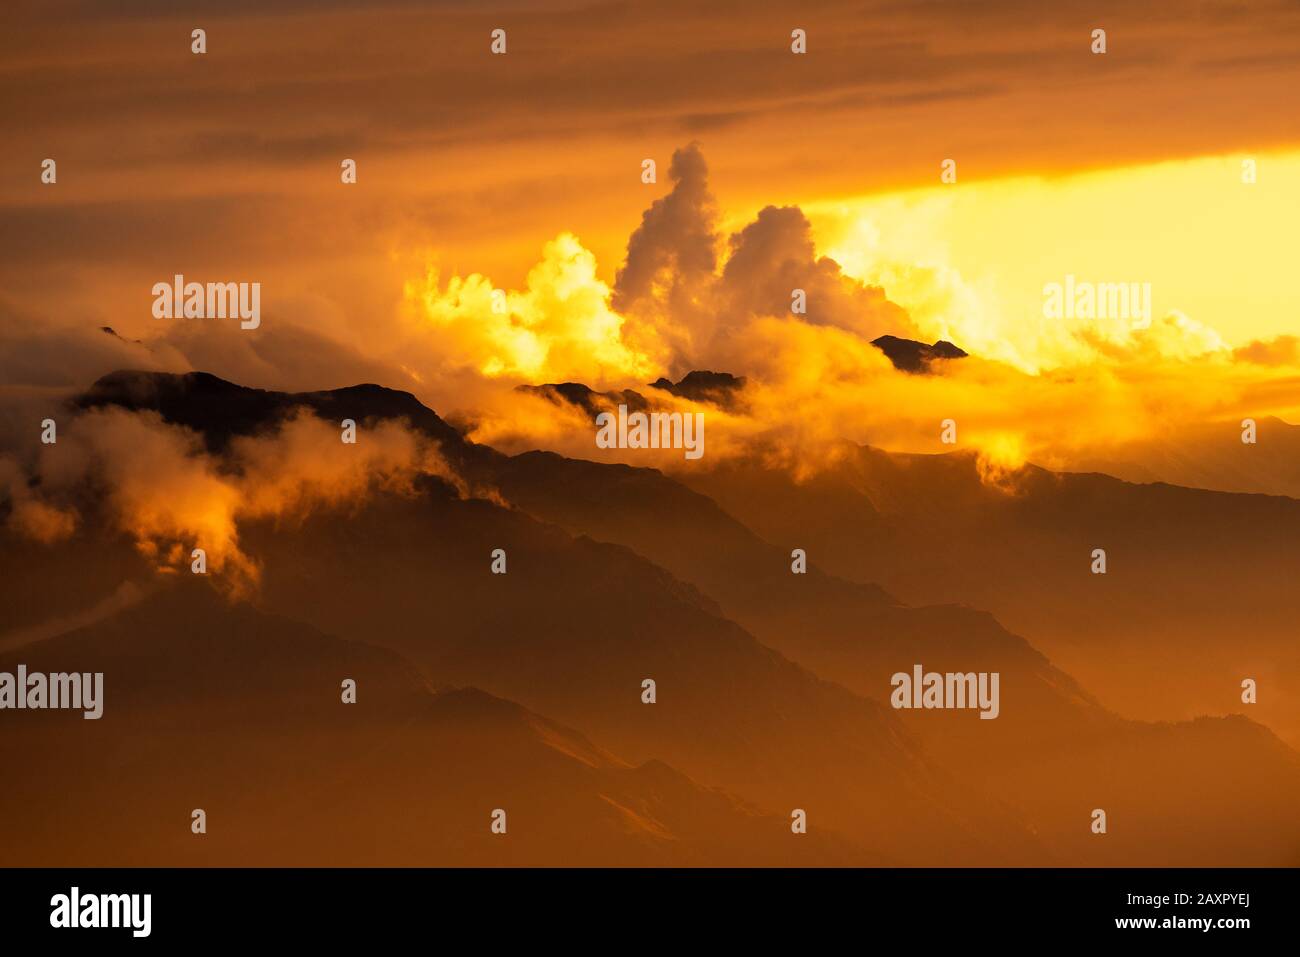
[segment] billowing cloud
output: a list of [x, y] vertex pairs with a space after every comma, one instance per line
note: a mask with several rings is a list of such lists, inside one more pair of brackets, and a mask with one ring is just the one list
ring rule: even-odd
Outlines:
[[156, 414], [109, 408], [82, 413], [63, 424], [57, 444], [45, 447], [26, 465], [11, 457], [0, 459], [0, 477], [9, 493], [9, 530], [47, 544], [71, 536], [83, 509], [99, 515], [100, 489], [110, 523], [133, 538], [139, 551], [165, 573], [189, 572], [193, 548], [204, 549], [208, 569], [231, 594], [247, 593], [259, 579], [258, 560], [240, 547], [240, 523], [267, 518], [294, 520], [316, 509], [339, 507], [379, 489], [409, 494], [420, 475], [436, 475], [460, 486], [432, 443], [400, 422], [385, 421], [366, 429], [357, 444], [343, 444], [337, 426], [302, 412], [268, 435], [235, 438], [224, 455], [206, 453], [201, 438], [189, 430], [163, 422]]
[[[675, 379], [693, 369], [714, 369], [747, 377], [743, 403], [729, 410], [659, 395], [666, 408], [707, 412], [707, 462], [754, 448], [807, 472], [845, 440], [905, 451], [950, 452], [939, 440], [941, 421], [957, 421], [960, 447], [980, 450], [993, 474], [1027, 460], [1064, 468], [1118, 442], [1131, 444], [1191, 424], [1269, 415], [1286, 418], [1298, 409], [1296, 348], [1287, 336], [1232, 351], [1214, 327], [1174, 309], [1152, 317], [1048, 322], [1040, 315], [1003, 316], [991, 296], [941, 261], [898, 255], [907, 249], [864, 219], [841, 237], [834, 257], [818, 248], [817, 233], [802, 208], [766, 205], [730, 232], [724, 231], [701, 149], [693, 143], [674, 153], [667, 192], [652, 203], [628, 240], [625, 259], [612, 284], [602, 279], [596, 256], [574, 233], [559, 233], [515, 289], [478, 271], [463, 275], [431, 265], [405, 283], [350, 336], [326, 334], [348, 326], [322, 299], [280, 300], [280, 310], [253, 334], [201, 321], [175, 323], [137, 341], [74, 325], [44, 326], [0, 321], [0, 334], [15, 346], [2, 360], [14, 381], [54, 392], [119, 367], [198, 368], [259, 387], [306, 390], [370, 380], [409, 390], [482, 440], [512, 451], [540, 447], [583, 456], [683, 468], [681, 456], [597, 449], [587, 412], [514, 391], [517, 385], [577, 381], [601, 390], [639, 389], [663, 374]], [[938, 364], [924, 376], [902, 375], [870, 342], [883, 333], [922, 339], [950, 338], [973, 356]], [[32, 534], [63, 535], [67, 523], [32, 500], [24, 513]], [[0, 420], [31, 440], [42, 400]], [[791, 311], [794, 290], [802, 290], [806, 312]]]
[[716, 266], [714, 221], [716, 216], [714, 200], [707, 183], [707, 166], [698, 142], [674, 151], [669, 173], [674, 188], [667, 195], [654, 201], [629, 239], [626, 262], [617, 275], [614, 306], [624, 312], [648, 297], [665, 298], [673, 305], [679, 304], [700, 282], [712, 279]]
[[[959, 448], [976, 448], [991, 481], [1029, 459], [1061, 468], [1103, 446], [1138, 441], [1183, 425], [1286, 410], [1251, 407], [1260, 394], [1258, 376], [1239, 360], [1285, 355], [1285, 345], [1234, 355], [1216, 329], [1180, 312], [1131, 319], [1105, 318], [1043, 324], [1044, 347], [1031, 352], [998, 336], [986, 302], [953, 269], [885, 260], [865, 263], [872, 278], [890, 277], [920, 313], [916, 316], [890, 298], [888, 287], [850, 275], [833, 259], [818, 252], [809, 220], [798, 207], [766, 206], [723, 242], [700, 148], [693, 144], [675, 153], [670, 193], [654, 202], [629, 240], [627, 258], [612, 292], [595, 280], [594, 261], [573, 236], [562, 236], [564, 258], [581, 260], [584, 297], [575, 301], [545, 292], [564, 271], [554, 268], [552, 248], [523, 293], [509, 293], [510, 314], [493, 316], [487, 305], [492, 283], [480, 276], [427, 288], [423, 319], [439, 332], [444, 361], [458, 357], [488, 375], [524, 382], [581, 380], [597, 388], [642, 390], [652, 375], [678, 376], [691, 369], [720, 369], [748, 377], [743, 408], [725, 410], [706, 404], [709, 456], [715, 459], [758, 448], [802, 471], [814, 470], [845, 439], [899, 450], [941, 452], [940, 424], [949, 418], [958, 424]], [[503, 393], [479, 397], [471, 424], [475, 438], [513, 450], [541, 446], [588, 458], [609, 458], [680, 469], [680, 455], [595, 449], [587, 412], [531, 396]], [[938, 365], [929, 376], [908, 376], [895, 369], [870, 340], [885, 333], [916, 338], [949, 337], [976, 355]], [[806, 314], [791, 311], [794, 290], [806, 296]], [[599, 336], [573, 334], [573, 327], [600, 330]]]
[[406, 284], [406, 300], [426, 364], [434, 374], [469, 369], [489, 379], [501, 379], [511, 383], [533, 381], [549, 376], [586, 379], [600, 385], [615, 379], [647, 376], [657, 365], [623, 339], [624, 320], [610, 305], [611, 289], [596, 276], [595, 257], [571, 234], [562, 234], [543, 248], [542, 259], [529, 273], [523, 291], [498, 290], [489, 278], [476, 273], [464, 278], [453, 276], [443, 288], [437, 270], [431, 268], [422, 279]]
[[764, 207], [754, 221], [730, 237], [730, 253], [720, 279], [719, 297], [724, 318], [723, 335], [740, 334], [754, 317], [791, 315], [796, 292], [801, 294], [800, 320], [814, 325], [834, 326], [869, 340], [883, 334], [911, 336], [917, 333], [905, 310], [889, 300], [883, 289], [846, 275], [832, 258], [817, 255], [808, 218], [796, 207]]

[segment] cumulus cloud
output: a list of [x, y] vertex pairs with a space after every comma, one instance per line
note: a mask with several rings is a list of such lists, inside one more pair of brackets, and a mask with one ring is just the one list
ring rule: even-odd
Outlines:
[[669, 375], [678, 376], [693, 369], [720, 366], [744, 360], [746, 348], [742, 341], [754, 319], [791, 315], [793, 292], [802, 289], [808, 305], [798, 321], [842, 328], [870, 338], [886, 333], [910, 334], [915, 331], [904, 310], [889, 301], [882, 289], [847, 276], [832, 258], [817, 255], [809, 221], [797, 207], [766, 207], [748, 224], [722, 242], [718, 232], [718, 213], [708, 182], [708, 170], [698, 144], [693, 143], [674, 153], [671, 171], [672, 191], [652, 204], [629, 239], [626, 260], [618, 274], [612, 306], [628, 317], [627, 335], [649, 355], [659, 358]]
[[[992, 476], [1025, 460], [1066, 467], [1085, 449], [1138, 440], [1189, 423], [1294, 411], [1300, 351], [1293, 336], [1231, 350], [1214, 328], [1178, 311], [1140, 321], [1040, 322], [1034, 350], [1008, 337], [990, 302], [941, 264], [892, 261], [869, 239], [849, 270], [842, 247], [834, 258], [819, 250], [808, 218], [798, 206], [766, 206], [729, 235], [723, 232], [701, 148], [695, 143], [676, 151], [667, 175], [672, 187], [652, 203], [629, 238], [625, 259], [612, 285], [601, 279], [596, 258], [573, 233], [561, 233], [546, 245], [520, 288], [502, 288], [481, 273], [447, 275], [434, 264], [404, 285], [398, 310], [366, 317], [364, 335], [331, 339], [303, 322], [276, 317], [252, 335], [201, 322], [178, 323], [139, 343], [66, 325], [39, 332], [0, 322], [0, 369], [32, 390], [58, 391], [119, 367], [203, 369], [253, 386], [316, 390], [366, 380], [407, 389], [484, 441], [512, 451], [542, 446], [578, 456], [682, 468], [680, 455], [596, 449], [587, 412], [514, 391], [521, 384], [575, 381], [603, 390], [638, 389], [662, 374], [674, 379], [693, 369], [714, 369], [748, 377], [743, 402], [731, 411], [706, 404], [708, 462], [755, 449], [806, 470], [846, 439], [898, 450], [941, 452], [939, 422], [958, 421], [961, 446], [979, 449]], [[885, 333], [930, 341], [947, 337], [973, 354], [970, 358], [936, 364], [931, 375], [900, 374], [870, 341]], [[20, 491], [30, 533], [56, 536], [67, 532], [65, 519]], [[0, 421], [32, 440], [32, 423], [47, 395], [33, 393], [32, 404]], [[790, 311], [795, 288], [806, 293], [807, 314]], [[1036, 318], [1019, 316], [1011, 325], [1034, 332]], [[689, 401], [661, 396], [669, 408], [696, 409]], [[214, 497], [227, 481], [218, 467]], [[191, 476], [198, 487], [209, 487], [202, 472]], [[329, 328], [348, 328], [334, 316]]]
[[793, 289], [804, 290], [809, 304], [805, 321], [817, 325], [832, 325], [868, 339], [885, 333], [907, 335], [916, 333], [905, 311], [886, 297], [884, 290], [847, 276], [832, 258], [817, 255], [809, 221], [798, 207], [767, 207], [761, 210], [754, 221], [730, 238], [730, 255], [720, 278], [728, 316], [741, 327], [749, 317], [790, 315]]
[[597, 277], [595, 257], [571, 234], [562, 234], [544, 246], [542, 260], [529, 271], [524, 290], [498, 290], [485, 275], [453, 276], [444, 287], [436, 269], [430, 268], [422, 279], [407, 283], [405, 297], [414, 343], [430, 377], [467, 372], [513, 384], [551, 376], [582, 378], [600, 385], [615, 379], [644, 377], [657, 367], [654, 362], [623, 339], [624, 319], [610, 307], [611, 289]]
[[676, 305], [688, 300], [698, 284], [712, 279], [716, 267], [715, 202], [708, 185], [708, 170], [699, 143], [692, 143], [674, 152], [669, 172], [673, 187], [669, 194], [654, 201], [629, 239], [626, 261], [616, 278], [614, 308], [625, 312], [647, 298], [666, 298]]
[[[455, 280], [423, 301], [425, 319], [445, 334], [456, 320], [477, 331], [476, 347], [467, 350], [457, 334], [444, 339], [450, 355], [466, 354], [485, 369], [518, 381], [582, 381], [601, 389], [641, 388], [652, 373], [677, 376], [692, 369], [720, 369], [749, 377], [740, 411], [706, 405], [710, 461], [756, 450], [805, 472], [834, 457], [843, 439], [907, 451], [944, 452], [939, 424], [950, 417], [959, 423], [960, 447], [977, 449], [985, 476], [995, 483], [1028, 459], [1061, 468], [1107, 444], [1132, 443], [1182, 425], [1262, 413], [1257, 364], [1291, 363], [1295, 344], [1282, 340], [1233, 352], [1214, 328], [1176, 310], [1149, 320], [1104, 319], [1045, 324], [1035, 362], [1024, 362], [1016, 344], [998, 338], [980, 297], [949, 269], [884, 260], [866, 263], [872, 282], [848, 273], [832, 258], [818, 253], [809, 221], [800, 208], [768, 206], [723, 241], [700, 147], [693, 144], [674, 154], [671, 192], [653, 203], [632, 235], [613, 291], [601, 287], [588, 254], [584, 255], [582, 315], [601, 315], [599, 337], [571, 335], [565, 298], [539, 295], [533, 275], [524, 294], [512, 294], [509, 321], [487, 312], [488, 279]], [[584, 457], [683, 467], [674, 453], [595, 449], [586, 411], [531, 396], [499, 393], [479, 398], [472, 424], [475, 438], [513, 450], [541, 446]], [[902, 376], [870, 342], [885, 333], [915, 338], [950, 338], [976, 355], [938, 365], [930, 376]], [[791, 294], [797, 288], [807, 293], [807, 314], [791, 313]], [[889, 298], [891, 284], [903, 291], [915, 315]], [[519, 296], [530, 299], [530, 309], [514, 308]], [[592, 362], [597, 354], [616, 361]]]
[[670, 169], [671, 191], [651, 204], [629, 239], [626, 257], [612, 290], [597, 278], [595, 258], [569, 233], [548, 244], [522, 291], [509, 291], [493, 310], [491, 281], [485, 276], [453, 277], [443, 286], [435, 270], [407, 288], [407, 302], [417, 307], [415, 321], [438, 335], [435, 365], [476, 368], [482, 375], [521, 382], [580, 380], [596, 386], [636, 383], [663, 374], [678, 376], [693, 369], [747, 362], [752, 358], [747, 339], [756, 319], [791, 315], [793, 291], [802, 289], [809, 304], [799, 323], [843, 329], [859, 337], [914, 333], [905, 311], [888, 300], [884, 290], [846, 275], [834, 260], [816, 253], [809, 222], [797, 207], [768, 207], [724, 243], [718, 234], [716, 205], [708, 185], [708, 171], [700, 147], [694, 143], [675, 151]]

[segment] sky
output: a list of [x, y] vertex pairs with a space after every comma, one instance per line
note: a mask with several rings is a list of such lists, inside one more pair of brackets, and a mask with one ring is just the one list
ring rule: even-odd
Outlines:
[[[1287, 280], [1295, 211], [1300, 208], [1300, 152], [1171, 159], [1160, 163], [1051, 177], [1012, 177], [963, 188], [931, 187], [876, 196], [851, 197], [806, 206], [828, 253], [852, 273], [881, 282], [918, 317], [926, 313], [925, 298], [910, 299], [905, 277], [891, 274], [888, 262], [925, 265], [961, 277], [960, 292], [972, 298], [970, 313], [1003, 322], [990, 324], [989, 335], [954, 314], [932, 316], [932, 332], [952, 338], [965, 332], [968, 347], [1033, 368], [1057, 362], [1054, 337], [1042, 327], [1042, 285], [1074, 274], [1079, 280], [1151, 283], [1156, 314], [1177, 311], [1216, 330], [1229, 346], [1296, 332], [1300, 290]], [[1253, 160], [1256, 183], [1242, 184], [1242, 163]]]
[[[1227, 586], [1205, 576], [1251, 552], [1224, 529], [1287, 505], [1166, 489], [1149, 499], [1106, 481], [1060, 481], [1062, 497], [1034, 495], [1055, 482], [1025, 464], [1233, 491], [1300, 497], [1300, 310], [1294, 225], [1300, 206], [1300, 10], [1298, 0], [779, 0], [5, 0], [0, 38], [0, 534], [24, 583], [47, 567], [25, 541], [91, 553], [122, 532], [160, 575], [188, 577], [196, 551], [225, 594], [252, 598], [301, 554], [289, 529], [322, 508], [342, 538], [383, 559], [405, 511], [366, 512], [374, 535], [346, 517], [376, 491], [424, 495], [436, 475], [462, 496], [513, 506], [606, 541], [600, 514], [636, 491], [619, 469], [591, 479], [593, 527], [510, 502], [419, 428], [348, 412], [351, 392], [333, 406], [342, 422], [300, 413], [218, 449], [153, 411], [71, 407], [67, 400], [114, 370], [205, 371], [251, 388], [304, 392], [372, 383], [410, 392], [472, 439], [510, 454], [541, 448], [576, 458], [658, 468], [675, 478], [662, 501], [727, 484], [726, 464], [739, 461], [730, 502], [776, 513], [884, 559], [838, 570], [892, 567], [918, 600], [970, 603], [1035, 624], [1016, 633], [1054, 639], [1101, 687], [1169, 718], [1221, 708], [1160, 695], [1099, 663], [1131, 632], [1135, 652], [1195, 617], [1157, 587], [1142, 597], [1157, 609], [1105, 647], [1074, 640], [1096, 616], [1063, 628], [1052, 563], [1079, 543], [1070, 523], [1053, 532], [1040, 503], [1074, 503], [1113, 526], [1156, 497], [1180, 523], [1185, 502], [1205, 502], [1203, 566], [1207, 609]], [[656, 408], [697, 415], [698, 460], [678, 449], [600, 448], [591, 410], [521, 387], [569, 382], [648, 395]], [[260, 321], [159, 316], [153, 290], [179, 276], [193, 283], [258, 283]], [[523, 517], [482, 507], [430, 512], [412, 541], [434, 564], [460, 561], [465, 529], [527, 530]], [[0, 646], [90, 623], [143, 597], [133, 586], [66, 613], [120, 571], [113, 567], [54, 597], [59, 614], [0, 637]], [[970, 355], [909, 374], [872, 343], [881, 335], [954, 343]], [[726, 403], [695, 402], [647, 384], [696, 370], [732, 373], [746, 382]], [[901, 453], [951, 454], [878, 489], [852, 442]], [[1275, 701], [1285, 661], [1268, 645], [1241, 641], [1226, 689], [1250, 673]], [[1264, 563], [1231, 609], [1294, 592], [1284, 565]], [[970, 577], [930, 560], [933, 542], [974, 534]], [[1151, 570], [1104, 536], [1118, 581], [1152, 582]], [[832, 480], [791, 498], [764, 470]], [[1118, 316], [1080, 306], [1122, 286], [1134, 296]], [[520, 483], [550, 500], [551, 466], [519, 470]], [[1161, 555], [1162, 518], [1152, 511], [1149, 555]], [[1026, 509], [1001, 511], [999, 493], [1026, 494]], [[398, 595], [392, 624], [419, 608]], [[974, 648], [994, 633], [982, 611]], [[960, 480], [973, 461], [984, 488]], [[998, 547], [1015, 561], [984, 567]], [[1221, 615], [1197, 624], [1204, 643]], [[473, 591], [453, 596], [477, 615]]]
[[[850, 437], [902, 448], [928, 447], [934, 417], [963, 412], [988, 445], [1050, 455], [1051, 417], [1070, 409], [1084, 438], [1139, 431], [1153, 408], [1201, 419], [1300, 414], [1292, 219], [1300, 197], [1300, 144], [1294, 120], [1300, 77], [1300, 8], [1289, 2], [1167, 4], [1082, 2], [785, 3], [149, 3], [59, 2], [10, 6], [0, 46], [0, 110], [8, 148], [0, 156], [0, 386], [8, 390], [73, 390], [124, 364], [208, 370], [255, 386], [306, 390], [373, 381], [411, 390], [438, 410], [477, 425], [484, 440], [559, 441], [554, 428], [500, 420], [514, 384], [579, 378], [601, 388], [634, 385], [706, 365], [751, 377], [760, 422], [732, 423], [743, 435], [791, 418], [789, 408], [812, 401], [841, 429], [866, 395], [889, 398], [896, 422], [868, 415]], [[264, 322], [257, 332], [153, 318], [151, 288], [178, 273], [199, 281], [260, 281]], [[1093, 283], [1150, 283], [1152, 314], [1146, 321], [1068, 323], [1043, 315], [1044, 285], [1070, 277]], [[924, 385], [895, 375], [865, 343], [883, 332], [956, 342], [984, 363]], [[811, 287], [807, 320], [791, 322], [788, 291], [796, 281]], [[491, 290], [506, 291], [509, 315], [491, 313]], [[342, 159], [357, 161], [357, 183], [340, 183]], [[40, 182], [43, 159], [57, 160], [57, 183]], [[807, 54], [791, 53], [791, 30], [806, 31]], [[507, 33], [506, 55], [489, 52], [495, 28]], [[192, 29], [206, 30], [207, 53], [191, 52]], [[642, 182], [643, 160], [656, 160], [656, 182]], [[1106, 53], [1091, 52], [1097, 28], [1106, 30]], [[941, 182], [943, 161], [955, 162], [956, 182]]]

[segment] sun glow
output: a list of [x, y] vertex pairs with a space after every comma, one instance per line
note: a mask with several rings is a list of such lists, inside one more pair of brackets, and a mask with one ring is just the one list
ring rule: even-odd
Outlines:
[[[1121, 341], [1141, 329], [1073, 324], [1044, 318], [1043, 286], [1073, 276], [1096, 283], [1151, 283], [1154, 321], [1173, 314], [1180, 318], [1163, 331], [1166, 348], [1185, 352], [1190, 341], [1222, 339], [1232, 347], [1294, 331], [1300, 292], [1292, 281], [1294, 210], [1300, 207], [1300, 152], [1254, 156], [1219, 156], [1056, 178], [1025, 178], [968, 182], [890, 195], [868, 196], [805, 206], [821, 246], [850, 274], [884, 286], [892, 299], [907, 309], [926, 338], [947, 338], [976, 354], [1009, 362], [1029, 372], [1096, 359], [1090, 336]], [[1257, 182], [1242, 182], [1247, 159], [1254, 159]]]

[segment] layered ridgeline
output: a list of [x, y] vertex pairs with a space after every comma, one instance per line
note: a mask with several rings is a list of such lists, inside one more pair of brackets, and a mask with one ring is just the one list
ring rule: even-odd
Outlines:
[[[1293, 745], [1300, 744], [1300, 644], [1295, 641], [1295, 622], [1300, 619], [1300, 549], [1300, 500], [1276, 495], [1242, 494], [1120, 481], [1107, 475], [1056, 473], [1030, 465], [990, 481], [974, 454], [902, 455], [846, 444], [835, 462], [807, 482], [794, 482], [785, 471], [769, 468], [758, 455], [686, 477], [690, 484], [771, 542], [806, 548], [827, 570], [854, 581], [878, 582], [909, 601], [960, 602], [987, 609], [1035, 644], [1122, 714], [1151, 719], [1181, 719], [1246, 710]], [[1242, 682], [1250, 678], [1258, 686], [1257, 704], [1242, 705]]]
[[[810, 568], [808, 582], [777, 573], [777, 555], [764, 555], [740, 577], [725, 580], [744, 560], [713, 562], [709, 554], [735, 539], [733, 552], [753, 554], [735, 533], [738, 522], [787, 556], [802, 548], [811, 564], [852, 583], [875, 583], [910, 603], [959, 603], [986, 610], [1041, 649], [1119, 714], [1153, 720], [1178, 720], [1243, 711], [1243, 680], [1267, 689], [1248, 710], [1293, 745], [1300, 744], [1300, 646], [1294, 639], [1294, 622], [1300, 618], [1300, 549], [1300, 500], [1280, 495], [1241, 494], [1121, 481], [1104, 475], [1059, 473], [1028, 465], [1011, 472], [990, 472], [972, 452], [912, 456], [844, 443], [809, 475], [794, 477], [775, 450], [756, 444], [751, 453], [674, 471], [670, 482], [646, 470], [627, 470], [617, 507], [594, 511], [568, 492], [574, 485], [595, 486], [604, 467], [536, 453], [515, 457], [501, 485], [511, 500], [582, 531], [630, 545], [701, 587], [762, 639], [806, 661], [846, 639], [857, 656], [875, 654], [852, 641], [874, 614], [850, 597], [867, 594], [839, 583], [840, 599], [821, 595], [826, 579]], [[1214, 449], [1242, 475], [1263, 454], [1266, 475], [1300, 474], [1300, 457], [1286, 458], [1291, 426], [1268, 420], [1266, 447], [1245, 445], [1233, 424], [1217, 427]], [[564, 391], [542, 386], [549, 397], [599, 411], [619, 398], [567, 384]], [[930, 609], [930, 615], [981, 628], [969, 611]], [[1208, 426], [1186, 451], [1189, 469], [1210, 443]], [[840, 650], [824, 663], [844, 682]], [[709, 515], [720, 508], [737, 521], [725, 529]], [[709, 498], [706, 505], [680, 495], [683, 484]], [[924, 634], [938, 640], [946, 626], [928, 622]], [[1054, 684], [1034, 678], [1029, 685], [1041, 694]], [[739, 388], [726, 401], [743, 402]]]
[[[334, 638], [298, 622], [224, 600], [205, 582], [181, 580], [89, 625], [0, 655], [0, 672], [20, 662], [51, 672], [89, 669], [105, 673], [105, 712], [97, 722], [64, 712], [19, 711], [0, 723], [0, 748], [13, 769], [0, 793], [0, 861], [7, 865], [415, 865], [842, 864], [874, 860], [824, 827], [792, 842], [788, 816], [762, 812], [721, 791], [704, 788], [660, 761], [629, 765], [583, 737], [518, 705], [472, 688], [433, 689], [409, 661], [372, 645]], [[342, 681], [355, 682], [355, 703], [342, 704]], [[490, 830], [497, 810], [505, 833]]]
[[[754, 467], [748, 492], [739, 467], [695, 476], [700, 487], [716, 479], [724, 506], [657, 471], [577, 461], [542, 452], [509, 457], [471, 443], [409, 395], [372, 386], [302, 395], [247, 390], [208, 376], [118, 374], [97, 382], [80, 406], [147, 410], [200, 433], [217, 454], [237, 436], [272, 432], [300, 407], [336, 423], [349, 416], [365, 427], [401, 418], [439, 445], [462, 485], [434, 479], [287, 522], [268, 519], [241, 524], [240, 545], [262, 569], [251, 607], [279, 622], [395, 650], [435, 684], [473, 685], [568, 727], [632, 765], [663, 761], [701, 787], [719, 787], [767, 813], [755, 833], [786, 847], [791, 809], [806, 810], [810, 829], [831, 831], [819, 854], [904, 863], [1294, 863], [1300, 838], [1292, 810], [1300, 793], [1300, 762], [1269, 731], [1241, 717], [1154, 725], [1123, 719], [1104, 708], [1031, 646], [986, 614], [955, 606], [905, 606], [852, 569], [836, 568], [825, 543], [839, 537], [841, 552], [905, 550], [896, 522], [864, 495], [843, 492], [797, 542], [754, 520], [764, 497], [812, 510], [806, 488]], [[76, 577], [83, 641], [130, 613], [139, 594], [167, 584], [143, 568], [129, 541], [86, 525], [63, 545], [5, 548], [17, 583]], [[919, 664], [928, 671], [1000, 674], [1000, 715], [983, 721], [974, 710], [890, 709], [891, 677]], [[55, 647], [73, 620], [39, 590], [21, 601], [24, 651]], [[179, 608], [164, 647], [184, 661], [190, 614], [214, 612]], [[321, 692], [334, 720], [349, 720], [333, 675]], [[248, 798], [249, 828], [260, 801], [280, 801], [230, 779], [229, 787]], [[683, 841], [665, 843], [660, 859], [703, 859]], [[811, 558], [805, 573], [791, 574], [791, 551], [798, 546]], [[108, 669], [104, 727], [114, 727], [113, 682]], [[650, 819], [694, 821], [690, 804]], [[1108, 834], [1091, 833], [1092, 810], [1107, 811]], [[501, 548], [509, 571], [492, 575], [489, 555]], [[740, 859], [738, 845], [722, 843], [712, 859]], [[260, 779], [270, 791], [287, 782], [270, 770]], [[655, 681], [655, 703], [643, 703], [646, 678]], [[163, 642], [148, 622], [135, 630]], [[926, 556], [894, 555], [904, 567]], [[176, 602], [199, 601], [190, 588]], [[58, 734], [81, 735], [65, 721]]]
[[[406, 492], [383, 493], [336, 510], [322, 509], [291, 523], [253, 522], [241, 528], [241, 545], [262, 564], [256, 605], [342, 636], [398, 649], [439, 684], [472, 684], [582, 730], [599, 745], [635, 764], [663, 761], [709, 787], [721, 787], [777, 816], [773, 841], [795, 839], [790, 818], [797, 808], [818, 827], [844, 835], [856, 862], [1014, 861], [1047, 859], [1017, 816], [928, 760], [888, 709], [818, 678], [758, 642], [718, 613], [715, 603], [630, 550], [577, 537], [489, 500], [465, 497], [435, 477]], [[228, 384], [197, 376], [192, 408], [177, 400], [184, 382], [160, 379], [168, 420], [198, 423], [222, 403]], [[72, 567], [79, 561], [76, 537], [55, 548], [29, 549], [23, 561], [47, 566], [35, 576], [63, 574], [50, 565], [61, 552]], [[300, 402], [262, 393], [235, 402], [241, 409], [261, 401], [273, 422]], [[430, 434], [446, 435], [409, 396], [391, 394], [393, 410], [430, 426]], [[481, 467], [504, 458], [466, 443], [446, 456]], [[138, 411], [150, 377], [118, 377]], [[507, 556], [508, 574], [491, 575], [489, 557], [498, 548]], [[115, 548], [93, 548], [84, 560], [118, 561]], [[211, 432], [213, 448], [233, 443], [235, 431]], [[102, 382], [86, 406], [104, 406], [108, 385]], [[166, 646], [186, 655], [183, 626]], [[657, 683], [656, 703], [644, 703], [646, 678]], [[112, 674], [107, 672], [107, 723], [113, 718]], [[337, 682], [321, 691], [336, 708]]]

